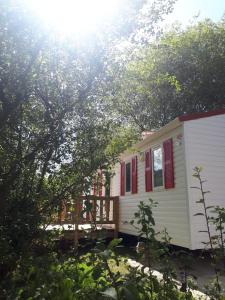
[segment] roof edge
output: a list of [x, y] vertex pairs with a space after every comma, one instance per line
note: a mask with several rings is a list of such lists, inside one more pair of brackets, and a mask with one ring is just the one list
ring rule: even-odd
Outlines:
[[141, 149], [153, 141], [154, 141], [159, 138], [163, 135], [166, 134], [172, 130], [175, 129], [181, 125], [182, 125], [182, 121], [181, 123], [178, 118], [177, 118], [173, 120], [169, 122], [169, 123], [162, 127], [157, 131], [153, 134], [147, 137], [143, 140], [135, 144], [129, 149], [122, 153], [121, 152], [120, 158], [124, 158], [123, 157], [131, 154]]
[[169, 123], [162, 127], [153, 134], [147, 137], [143, 140], [135, 144], [129, 149], [121, 153], [120, 157], [122, 160], [125, 156], [133, 154], [133, 153], [138, 151], [143, 148], [150, 143], [153, 142], [159, 138], [163, 135], [175, 129], [183, 124], [183, 122], [209, 117], [217, 115], [220, 115], [225, 114], [225, 107], [224, 109], [220, 109], [212, 111], [206, 112], [202, 112], [190, 114], [183, 115], [178, 117], [171, 121]]
[[180, 122], [183, 122], [197, 119], [204, 118], [217, 115], [225, 114], [225, 109], [219, 109], [217, 110], [205, 112], [202, 112], [190, 114], [179, 116], [178, 118]]

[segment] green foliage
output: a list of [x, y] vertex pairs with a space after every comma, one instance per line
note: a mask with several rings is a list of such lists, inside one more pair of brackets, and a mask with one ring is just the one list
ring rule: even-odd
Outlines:
[[175, 25], [171, 31], [165, 33], [156, 41], [136, 52], [132, 57], [132, 59], [125, 64], [124, 69], [119, 79], [115, 78], [115, 83], [117, 90], [113, 99], [117, 113], [126, 116], [126, 121], [128, 121], [142, 131], [159, 128], [178, 116], [188, 113], [207, 111], [225, 107], [225, 87], [224, 89], [225, 69], [224, 65], [225, 59], [225, 31], [224, 22], [213, 23], [207, 20], [191, 26], [185, 29]]
[[105, 117], [104, 108], [100, 105], [102, 90], [107, 83], [105, 71], [107, 44], [101, 36], [85, 46], [75, 44], [74, 40], [66, 41], [57, 40], [53, 33], [44, 31], [40, 23], [26, 7], [25, 1], [8, 1], [2, 0], [0, 4], [0, 103], [0, 240], [0, 265], [3, 277], [13, 270], [21, 256], [26, 256], [27, 249], [31, 249], [37, 240], [44, 240], [45, 233], [42, 226], [51, 223], [51, 217], [59, 210], [62, 199], [70, 201], [74, 196], [89, 192], [92, 185], [94, 175], [99, 167], [106, 170], [114, 157], [107, 154], [106, 149], [111, 140], [111, 136], [114, 131], [114, 125], [110, 119]]
[[123, 152], [128, 149], [131, 148], [134, 143], [137, 142], [139, 135], [132, 127], [119, 127], [114, 133], [110, 142], [106, 149], [107, 156], [108, 155], [112, 157], [116, 157]]
[[[103, 101], [104, 97], [109, 97], [113, 92], [111, 88], [111, 78], [106, 70], [112, 65], [112, 53], [122, 38], [126, 38], [142, 28], [144, 24], [139, 24], [139, 13], [146, 1], [124, 1], [120, 6], [116, 24], [107, 24], [95, 35], [84, 41], [73, 39], [57, 39], [56, 33], [48, 31], [26, 6], [26, 1], [0, 0], [0, 141], [0, 257], [1, 281], [3, 281], [15, 271], [20, 260], [30, 256], [35, 256], [33, 249], [38, 245], [46, 243], [46, 233], [43, 229], [45, 225], [52, 222], [52, 216], [56, 214], [61, 207], [61, 200], [68, 201], [83, 193], [89, 193], [97, 169], [101, 168], [106, 172], [112, 162], [121, 150], [120, 143], [124, 140], [124, 147], [129, 146], [136, 136], [132, 129], [122, 130], [118, 135], [114, 134], [120, 123], [111, 112], [107, 113]], [[155, 0], [162, 7], [171, 7], [173, 0]], [[155, 21], [160, 19], [161, 11], [155, 11]], [[86, 210], [90, 211], [90, 205], [86, 202]]]
[[[151, 199], [149, 199], [149, 204], [147, 204], [142, 201], [138, 204], [138, 212], [136, 212], [134, 216], [137, 221], [137, 225], [140, 225], [140, 227], [138, 228], [140, 236], [145, 236], [147, 240], [154, 240], [155, 238], [155, 229], [154, 231], [155, 222], [152, 209], [157, 206], [157, 202], [155, 202]], [[134, 220], [132, 220], [131, 222], [132, 226], [134, 224]]]
[[217, 250], [217, 256], [219, 260], [219, 261], [223, 261], [223, 269], [225, 273], [225, 208], [224, 208], [217, 206], [212, 206], [212, 215], [210, 219], [210, 222], [215, 226], [216, 234], [211, 237], [213, 241], [213, 244], [217, 247], [216, 252]]
[[[100, 167], [109, 175], [111, 170], [107, 170], [118, 154], [137, 140], [137, 131], [127, 125], [125, 129], [118, 129], [125, 120], [114, 115], [112, 107], [107, 110], [103, 99], [115, 99], [110, 70], [114, 72], [118, 64], [112, 62], [116, 55], [111, 53], [112, 45], [117, 44], [119, 38], [132, 35], [133, 39], [140, 37], [140, 43], [148, 39], [148, 34], [155, 33], [154, 25], [172, 9], [173, 0], [157, 0], [147, 7], [144, 14], [137, 16], [145, 1], [132, 1], [132, 4], [124, 5], [125, 11], [130, 13], [124, 18], [123, 10], [111, 35], [107, 36], [104, 28], [96, 39], [91, 39], [85, 46], [82, 43], [78, 47], [74, 41], [56, 41], [55, 36], [42, 30], [41, 24], [23, 7], [24, 1], [0, 1], [0, 299], [36, 299], [58, 300], [106, 299], [131, 300], [175, 300], [176, 299], [193, 299], [190, 293], [181, 293], [173, 281], [173, 270], [168, 261], [170, 238], [165, 230], [163, 235], [164, 244], [157, 243], [152, 210], [156, 204], [150, 200], [150, 204], [140, 203], [139, 212], [135, 215], [138, 225], [141, 226], [140, 236], [147, 238], [147, 249], [152, 251], [156, 258], [160, 257], [163, 264], [163, 280], [161, 282], [149, 271], [127, 266], [128, 273], [118, 267], [127, 265], [125, 260], [117, 256], [114, 249], [120, 245], [119, 239], [110, 242], [107, 248], [101, 242], [88, 255], [80, 256], [72, 251], [69, 258], [65, 257], [59, 251], [55, 254], [57, 236], [48, 233], [44, 230], [45, 225], [51, 223], [53, 215], [58, 212], [62, 199], [69, 202], [80, 193], [89, 193], [96, 171]], [[135, 61], [127, 65], [125, 81], [121, 81], [125, 94], [121, 95], [120, 104], [125, 106], [118, 106], [126, 118], [130, 117], [144, 129], [149, 120], [154, 128], [173, 117], [161, 114], [163, 110], [170, 112], [164, 100], [175, 94], [174, 106], [179, 107], [179, 97], [192, 96], [188, 79], [185, 85], [182, 83], [183, 68], [175, 68], [177, 73], [167, 69], [168, 61], [163, 62], [167, 54], [170, 61], [173, 61], [173, 53], [176, 52], [186, 58], [184, 49], [188, 44], [190, 49], [193, 43], [186, 44], [186, 37], [182, 43], [184, 48], [180, 48], [179, 32], [174, 39], [169, 34], [161, 40], [156, 56], [155, 45], [146, 52], [143, 61]], [[224, 212], [217, 209], [218, 216], [212, 220], [223, 235]], [[213, 59], [220, 65], [223, 52], [218, 46], [224, 44], [222, 37], [217, 46], [219, 50], [212, 47]], [[208, 31], [204, 29], [212, 27], [213, 34], [210, 35], [214, 39], [214, 28], [219, 38], [223, 28], [215, 25], [201, 25], [206, 32], [201, 41], [207, 40]], [[83, 212], [91, 212], [91, 204], [87, 200]], [[143, 20], [149, 19], [149, 13], [153, 14], [143, 31]], [[147, 99], [151, 104], [147, 112], [143, 108]], [[217, 95], [223, 100], [223, 91], [220, 92], [216, 84]], [[218, 72], [223, 81], [223, 72]], [[200, 82], [202, 78], [200, 76], [195, 81]], [[187, 111], [194, 109], [187, 105]], [[158, 56], [158, 61], [151, 60]], [[155, 120], [151, 119], [154, 112]], [[115, 108], [119, 103], [113, 103]], [[115, 77], [120, 81], [120, 76]]]
[[[151, 298], [156, 299], [184, 299], [192, 299], [192, 296], [187, 278], [186, 278], [181, 290], [185, 293], [183, 294], [178, 291], [177, 282], [176, 284], [175, 280], [177, 276], [171, 257], [175, 255], [170, 249], [171, 238], [165, 228], [162, 232], [155, 232], [155, 222], [153, 214], [153, 210], [158, 204], [151, 199], [150, 198], [148, 203], [140, 202], [138, 206], [138, 212], [134, 214], [135, 220], [131, 220], [131, 224], [137, 228], [139, 232], [139, 237], [144, 237], [144, 247], [142, 250], [145, 259], [145, 263], [149, 268], [147, 275], [147, 279], [149, 282]], [[152, 269], [154, 268], [154, 264], [158, 264], [160, 267], [160, 271], [162, 274], [162, 278], [159, 282], [155, 283], [156, 278], [152, 274]], [[156, 291], [157, 295], [153, 296]], [[184, 250], [182, 254], [186, 253]], [[144, 276], [146, 276], [146, 272]]]
[[[216, 299], [220, 300], [224, 299], [224, 292], [220, 281], [221, 269], [218, 265], [220, 266], [222, 260], [224, 268], [225, 251], [224, 240], [225, 210], [217, 206], [207, 206], [207, 202], [206, 195], [211, 191], [206, 191], [204, 188], [204, 184], [206, 181], [202, 179], [202, 167], [195, 167], [193, 176], [198, 180], [200, 186], [191, 187], [199, 190], [200, 194], [200, 200], [195, 202], [202, 205], [203, 211], [204, 212], [196, 213], [195, 216], [199, 216], [205, 219], [206, 226], [206, 230], [200, 231], [206, 233], [208, 237], [208, 241], [202, 242], [210, 251], [210, 255], [214, 266], [215, 278], [212, 282], [206, 285], [206, 290], [207, 294], [212, 298], [209, 299]], [[216, 233], [217, 234], [213, 235], [211, 226], [211, 222], [213, 224]]]
[[47, 257], [42, 257], [34, 260], [30, 258], [28, 260], [20, 262], [13, 274], [11, 280], [11, 285], [10, 291], [7, 291], [6, 295], [6, 299], [58, 299], [63, 300], [86, 299], [91, 299], [98, 281], [93, 277], [93, 267], [89, 266], [85, 262], [80, 263], [75, 259], [69, 259], [62, 263], [55, 258], [54, 259]]
[[[155, 223], [152, 213], [152, 208], [156, 204], [151, 200], [149, 205], [142, 203], [139, 206], [139, 210], [136, 215], [139, 225], [141, 224], [145, 234], [149, 241], [148, 246], [158, 245], [157, 251], [163, 266], [162, 270], [163, 278], [160, 282], [152, 273], [152, 269], [147, 271], [143, 268], [135, 268], [128, 265], [127, 260], [117, 255], [115, 250], [121, 243], [122, 239], [115, 239], [110, 242], [107, 247], [100, 240], [96, 243], [96, 247], [87, 254], [68, 258], [52, 252], [52, 249], [45, 254], [30, 256], [26, 258], [21, 258], [13, 272], [9, 274], [1, 283], [2, 295], [3, 299], [41, 299], [79, 300], [92, 299], [143, 300], [176, 300], [193, 299], [190, 292], [183, 293], [179, 291], [173, 279], [172, 269], [167, 259], [169, 252], [169, 246], [170, 238], [165, 230], [163, 234], [163, 238], [164, 244], [158, 243], [155, 238], [155, 234], [153, 228]], [[145, 223], [151, 222], [151, 226], [144, 226]], [[152, 251], [152, 247], [148, 249]]]

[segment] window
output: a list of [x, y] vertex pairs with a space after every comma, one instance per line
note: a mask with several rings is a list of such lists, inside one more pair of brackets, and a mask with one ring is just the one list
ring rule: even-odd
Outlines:
[[131, 163], [129, 162], [130, 163], [126, 163], [126, 182], [125, 180], [126, 184], [126, 192], [130, 192], [131, 190]]
[[158, 148], [153, 150], [153, 177], [154, 187], [158, 187], [163, 186], [163, 167], [162, 148], [160, 147]]
[[130, 161], [125, 162], [121, 162], [120, 179], [120, 195], [123, 196], [128, 192], [128, 193], [131, 192], [132, 194], [136, 194], [138, 191], [138, 176], [137, 163], [138, 165], [137, 154], [130, 159]]
[[173, 148], [173, 139], [171, 138], [164, 141], [160, 146], [147, 149], [145, 152], [145, 192], [149, 192], [153, 191], [153, 188], [162, 187], [166, 189], [170, 189], [175, 187], [174, 166], [173, 155], [174, 157]]

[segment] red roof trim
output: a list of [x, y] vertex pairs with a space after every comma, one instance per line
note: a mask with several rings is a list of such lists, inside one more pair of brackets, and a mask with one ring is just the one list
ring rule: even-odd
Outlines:
[[186, 121], [198, 119], [217, 115], [225, 114], [225, 109], [218, 109], [218, 110], [206, 112], [196, 113], [192, 113], [194, 114], [180, 116], [178, 117], [179, 121], [183, 122]]

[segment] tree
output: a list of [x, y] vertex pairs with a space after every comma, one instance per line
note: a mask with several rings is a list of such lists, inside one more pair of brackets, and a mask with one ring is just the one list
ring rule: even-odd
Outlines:
[[[42, 225], [48, 223], [52, 214], [60, 205], [62, 199], [67, 199], [89, 191], [95, 171], [100, 167], [106, 169], [118, 153], [118, 147], [110, 147], [111, 138], [116, 141], [114, 131], [120, 124], [109, 111], [106, 111], [103, 99], [109, 92], [111, 85], [111, 80], [106, 71], [112, 60], [111, 52], [120, 39], [129, 37], [134, 30], [133, 23], [145, 1], [128, 1], [129, 5], [124, 5], [117, 24], [108, 24], [86, 41], [66, 40], [61, 41], [56, 39], [55, 33], [48, 32], [26, 7], [23, 0], [0, 0], [0, 138], [0, 268], [1, 278], [5, 279], [16, 266], [18, 259], [27, 255], [27, 251], [43, 237]], [[122, 17], [129, 11], [129, 18]], [[163, 3], [168, 1], [164, 0], [158, 2]], [[134, 134], [128, 131], [130, 136]]]
[[74, 47], [72, 40], [66, 47], [63, 42], [57, 41], [42, 31], [39, 22], [35, 23], [24, 7], [20, 5], [6, 5], [6, 1], [2, 1], [0, 13], [0, 41], [1, 45], [0, 62], [0, 157], [1, 164], [0, 169], [0, 248], [1, 256], [0, 263], [2, 278], [12, 271], [18, 258], [25, 255], [34, 242], [38, 241], [43, 232], [41, 225], [45, 224], [63, 199], [86, 192], [90, 188], [92, 176], [100, 165], [108, 165], [110, 160], [105, 153], [105, 149], [109, 142], [111, 130], [108, 120], [104, 118], [103, 112], [96, 104], [95, 96], [97, 92], [100, 79], [104, 74], [104, 47], [99, 47], [99, 39], [91, 47], [81, 48]]
[[170, 31], [166, 33], [158, 40], [140, 50], [136, 55], [136, 57], [125, 65], [124, 70], [119, 80], [115, 79], [114, 82], [116, 91], [113, 100], [118, 114], [123, 116], [142, 131], [159, 128], [178, 116], [188, 113], [207, 111], [225, 107], [225, 27], [223, 22], [215, 23], [207, 20], [196, 25], [190, 26], [184, 30], [176, 26]]

